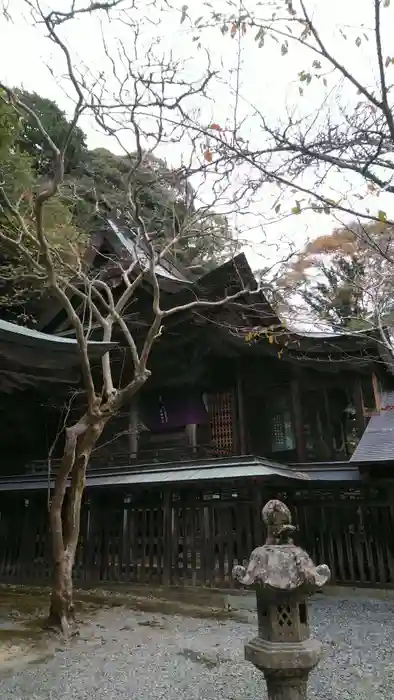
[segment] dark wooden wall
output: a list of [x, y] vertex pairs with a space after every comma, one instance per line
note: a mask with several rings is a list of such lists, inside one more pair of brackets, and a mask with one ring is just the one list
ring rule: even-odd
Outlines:
[[[261, 505], [271, 497], [281, 497], [290, 505], [299, 528], [298, 541], [309, 552], [316, 563], [327, 563], [332, 572], [332, 583], [344, 585], [394, 586], [394, 503], [389, 490], [348, 491], [340, 490], [285, 492], [246, 484], [221, 488], [211, 485], [203, 489], [195, 487], [164, 492], [159, 489], [132, 492], [108, 487], [105, 491], [95, 490], [88, 491], [82, 510], [81, 533], [74, 574], [76, 581], [93, 586], [99, 582], [152, 583], [180, 585], [229, 587], [233, 585], [231, 573], [234, 564], [246, 562], [254, 547], [263, 543], [263, 530], [260, 518]], [[0, 493], [0, 580], [10, 582], [43, 583], [50, 578], [50, 545], [47, 526], [46, 493]]]
[[[177, 392], [185, 391], [185, 398], [192, 391], [208, 396], [210, 419], [197, 427], [193, 444], [185, 427], [157, 434], [142, 430], [138, 437], [138, 450], [132, 438], [130, 407], [126, 408], [107, 425], [99, 443], [92, 456], [92, 465], [96, 467], [165, 461], [176, 461], [199, 457], [251, 454], [267, 457], [285, 464], [300, 462], [345, 460], [349, 458], [365, 426], [360, 376], [349, 371], [329, 373], [279, 360], [275, 357], [257, 358], [220, 358], [212, 356], [200, 358], [201, 368], [199, 377], [188, 384], [177, 384]], [[48, 392], [27, 391], [0, 401], [0, 411], [5, 427], [0, 436], [0, 446], [3, 456], [1, 472], [7, 474], [39, 469], [35, 462], [45, 460], [64, 417], [59, 407], [67, 403], [65, 396], [52, 397]], [[139, 397], [142, 403], [145, 394], [159, 394], [165, 387], [152, 386], [149, 382]], [[63, 444], [63, 435], [56, 443], [54, 457], [60, 457]], [[355, 415], [344, 410], [354, 401]], [[78, 415], [78, 407], [74, 403], [74, 411]], [[137, 425], [142, 416], [136, 417]]]
[[[342, 371], [331, 371], [284, 362], [268, 357], [261, 361], [251, 360], [241, 367], [243, 395], [248, 450], [251, 454], [262, 455], [284, 463], [345, 460], [349, 458], [365, 427], [365, 417], [363, 413], [363, 395], [361, 389], [361, 380], [372, 389], [372, 372], [364, 376], [346, 368]], [[280, 449], [281, 436], [284, 448]], [[290, 424], [290, 429], [285, 428]]]

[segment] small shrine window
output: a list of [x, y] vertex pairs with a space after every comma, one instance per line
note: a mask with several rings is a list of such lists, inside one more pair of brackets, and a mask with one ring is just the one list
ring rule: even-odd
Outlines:
[[295, 450], [295, 438], [291, 411], [286, 400], [286, 397], [278, 397], [273, 403], [271, 417], [271, 448], [272, 452], [285, 452]]

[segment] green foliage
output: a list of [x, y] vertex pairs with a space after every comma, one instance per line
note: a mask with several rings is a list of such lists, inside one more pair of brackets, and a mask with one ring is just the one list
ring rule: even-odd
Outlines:
[[[36, 163], [34, 153], [30, 153], [30, 142], [24, 143], [25, 126], [11, 106], [0, 101], [0, 179], [5, 195], [13, 207], [17, 207], [24, 220], [29, 231], [34, 232], [32, 209], [35, 189], [38, 185], [41, 173], [35, 169]], [[29, 319], [45, 289], [44, 281], [34, 277], [22, 253], [3, 239], [0, 243], [0, 313], [2, 317], [24, 323]], [[49, 201], [44, 212], [44, 224], [49, 243], [55, 252], [54, 258], [56, 267], [64, 273], [64, 262], [75, 263], [75, 256], [86, 247], [86, 238], [73, 224], [71, 211], [60, 195]], [[20, 240], [21, 230], [17, 217], [10, 212], [4, 201], [0, 201], [0, 232], [12, 241]], [[23, 236], [22, 243], [35, 260], [39, 261], [39, 248], [33, 237]]]
[[5, 155], [15, 140], [16, 137], [19, 132], [19, 120], [12, 106], [7, 104], [4, 100], [5, 96], [0, 89], [0, 157]]
[[135, 224], [134, 202], [137, 202], [137, 211], [157, 249], [160, 250], [176, 238], [176, 242], [170, 247], [170, 253], [186, 266], [204, 270], [230, 256], [237, 248], [232, 232], [226, 219], [208, 211], [198, 211], [194, 204], [195, 195], [191, 187], [179, 173], [170, 169], [163, 160], [151, 156], [139, 164], [135, 153], [130, 158], [116, 155], [102, 148], [86, 152], [84, 159], [66, 180], [66, 189], [79, 193], [74, 209], [75, 224], [82, 230], [91, 232], [96, 223], [93, 214], [98, 201], [105, 202], [107, 208], [124, 214]]
[[[32, 320], [39, 301], [46, 289], [46, 280], [33, 276], [30, 268], [23, 255], [12, 247], [0, 240], [0, 313], [1, 317], [21, 323]], [[84, 252], [89, 239], [73, 225], [71, 212], [58, 196], [48, 202], [44, 212], [44, 225], [47, 239], [53, 253], [54, 266], [59, 275], [65, 279], [71, 277], [76, 261]], [[20, 227], [15, 218], [3, 211], [0, 215], [0, 227], [10, 240], [18, 240], [20, 236]], [[31, 232], [35, 231], [31, 213], [32, 196], [27, 196], [21, 207], [26, 224]], [[34, 239], [23, 237], [23, 245], [38, 263], [40, 259], [40, 253], [38, 245]]]
[[[39, 118], [44, 128], [57, 146], [63, 148], [68, 136], [70, 128], [70, 123], [67, 119], [64, 112], [52, 101], [36, 94], [22, 91], [17, 91], [18, 96]], [[39, 175], [52, 175], [53, 154], [34, 117], [24, 113], [21, 122], [21, 129], [18, 144], [21, 151], [28, 154], [33, 160], [34, 168]], [[86, 149], [85, 133], [78, 127], [74, 127], [70, 136], [65, 154], [65, 172], [68, 173], [78, 165], [83, 157]]]
[[[97, 205], [105, 203], [107, 209], [116, 211], [135, 227], [139, 216], [158, 251], [175, 239], [169, 250], [181, 263], [202, 273], [238, 250], [231, 228], [225, 218], [209, 211], [197, 209], [194, 202], [195, 194], [185, 178], [169, 168], [164, 161], [151, 156], [138, 163], [135, 153], [131, 158], [116, 155], [103, 148], [90, 151], [86, 150], [84, 133], [77, 127], [72, 133], [66, 152], [65, 163], [66, 176], [60, 192], [48, 202], [45, 208], [45, 229], [58, 271], [64, 277], [69, 276], [76, 256], [83, 254], [91, 234], [98, 225]], [[23, 241], [29, 252], [39, 261], [39, 250], [34, 238], [33, 204], [36, 190], [52, 173], [53, 155], [34, 118], [24, 115], [22, 119], [12, 106], [0, 100], [0, 178], [9, 201], [18, 206], [33, 237]], [[33, 278], [23, 255], [3, 239], [0, 243], [0, 314], [21, 323], [29, 318], [46, 287], [42, 280]], [[70, 124], [65, 115], [56, 104], [36, 94], [18, 92], [19, 98], [38, 115], [44, 128], [56, 145], [62, 146], [69, 132]], [[14, 241], [20, 234], [20, 223], [2, 203], [0, 207], [0, 231]], [[137, 201], [137, 212], [133, 209]]]

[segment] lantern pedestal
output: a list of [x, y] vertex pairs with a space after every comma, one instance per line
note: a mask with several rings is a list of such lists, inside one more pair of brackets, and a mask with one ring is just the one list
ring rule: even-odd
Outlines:
[[287, 643], [270, 642], [259, 638], [255, 638], [245, 645], [245, 659], [250, 662], [259, 670], [264, 673], [267, 686], [269, 700], [307, 700], [307, 685], [309, 673], [317, 664], [320, 658], [321, 650], [321, 644], [317, 640], [311, 639], [300, 642]]
[[291, 515], [286, 505], [274, 499], [265, 505], [262, 513], [267, 529], [267, 543], [252, 552], [247, 568], [237, 566], [233, 572], [234, 578], [246, 586], [253, 586], [256, 592], [258, 623], [258, 636], [245, 645], [245, 658], [264, 674], [267, 686], [269, 700], [307, 700], [307, 684], [310, 671], [318, 664], [321, 652], [321, 643], [310, 637], [308, 606], [308, 597], [323, 586], [330, 577], [329, 568], [323, 565], [316, 567], [306, 552], [292, 542], [292, 535], [295, 529], [291, 522]]

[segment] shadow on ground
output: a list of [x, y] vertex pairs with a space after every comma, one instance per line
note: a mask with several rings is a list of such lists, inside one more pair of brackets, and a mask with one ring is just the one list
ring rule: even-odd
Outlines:
[[[6, 585], [0, 585], [0, 674], [11, 672], [29, 664], [42, 662], [51, 657], [64, 641], [45, 627], [48, 608], [49, 588]], [[135, 611], [185, 616], [192, 618], [225, 620], [233, 618], [243, 621], [244, 617], [241, 612], [231, 609], [222, 593], [218, 591], [155, 587], [138, 586], [130, 588], [108, 589], [102, 587], [92, 590], [75, 590], [75, 604], [78, 623], [89, 624], [100, 610], [120, 607]]]

